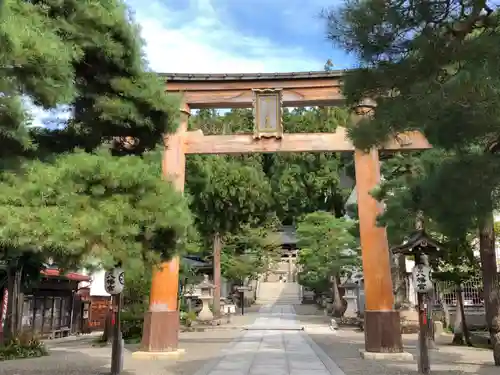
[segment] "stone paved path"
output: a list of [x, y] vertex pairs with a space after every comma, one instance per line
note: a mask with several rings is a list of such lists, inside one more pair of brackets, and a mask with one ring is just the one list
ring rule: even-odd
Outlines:
[[291, 305], [274, 304], [261, 307], [259, 318], [254, 323], [247, 327], [247, 332], [224, 351], [222, 358], [200, 370], [196, 375], [328, 375], [345, 375], [340, 369], [307, 335], [302, 329], [301, 325], [296, 319], [295, 311]]

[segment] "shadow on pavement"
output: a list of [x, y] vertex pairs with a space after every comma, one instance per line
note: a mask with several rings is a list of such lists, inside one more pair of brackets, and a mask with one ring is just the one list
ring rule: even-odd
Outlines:
[[[417, 368], [418, 350], [418, 339], [416, 335], [403, 335], [405, 350], [413, 354], [413, 360], [371, 360], [361, 359], [359, 351], [364, 349], [364, 333], [352, 328], [342, 328], [336, 332], [327, 329], [329, 318], [322, 315], [322, 311], [313, 305], [299, 305], [294, 307], [297, 313], [297, 317], [306, 327], [325, 326], [322, 330], [306, 329], [312, 340], [348, 375], [354, 374], [373, 375], [385, 374], [389, 375], [404, 374], [418, 374]], [[499, 373], [499, 368], [494, 366], [491, 350], [484, 349], [452, 346], [448, 344], [451, 338], [442, 336], [438, 341], [438, 348], [430, 351], [431, 363], [431, 371], [433, 375], [451, 375], [466, 374], [491, 375]]]
[[[110, 355], [101, 349], [90, 348], [85, 344], [78, 346], [77, 342], [72, 342], [70, 347], [58, 347], [50, 345], [50, 356], [38, 358], [25, 359], [0, 362], [0, 375], [82, 375], [105, 374], [109, 373]], [[124, 372], [123, 375], [129, 375]]]
[[[0, 375], [99, 375], [110, 374], [111, 346], [95, 346], [95, 337], [81, 337], [64, 341], [54, 340], [46, 343], [51, 356], [36, 358], [0, 362]], [[138, 345], [125, 345], [123, 375], [192, 375], [205, 366], [215, 362], [227, 353], [223, 350], [240, 337], [245, 332], [234, 330], [222, 330], [206, 332], [190, 332], [181, 334], [179, 347], [186, 350], [185, 355], [177, 359], [144, 360], [134, 359], [131, 355], [133, 351], [138, 349]]]

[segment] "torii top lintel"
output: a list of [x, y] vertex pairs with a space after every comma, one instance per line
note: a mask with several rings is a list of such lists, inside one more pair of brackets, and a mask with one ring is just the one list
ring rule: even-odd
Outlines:
[[216, 74], [162, 73], [161, 77], [165, 79], [167, 92], [183, 94], [185, 103], [192, 109], [207, 108], [251, 108], [253, 101], [253, 89], [282, 89], [282, 101], [284, 106], [299, 107], [319, 105], [326, 106], [335, 106], [343, 103], [343, 98], [341, 91], [343, 71], [311, 71], [309, 72], [275, 73]]

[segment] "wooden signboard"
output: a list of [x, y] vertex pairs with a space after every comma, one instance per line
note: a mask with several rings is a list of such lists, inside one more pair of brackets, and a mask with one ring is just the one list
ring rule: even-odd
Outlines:
[[281, 138], [283, 133], [282, 122], [282, 91], [277, 89], [254, 89], [254, 138]]

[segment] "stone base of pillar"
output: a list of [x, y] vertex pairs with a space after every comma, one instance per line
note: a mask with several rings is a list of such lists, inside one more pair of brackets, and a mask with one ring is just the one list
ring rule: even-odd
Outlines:
[[374, 352], [367, 352], [363, 350], [360, 350], [359, 352], [362, 359], [375, 360], [390, 360], [394, 361], [398, 360], [405, 361], [411, 361], [414, 359], [413, 354], [412, 354], [408, 352], [386, 353]]
[[156, 357], [161, 353], [178, 353], [178, 341], [180, 326], [178, 311], [148, 311], [145, 315], [144, 319], [143, 334], [141, 344], [141, 348], [139, 353], [154, 353]]
[[381, 311], [365, 310], [364, 317], [365, 345], [366, 352], [383, 353], [403, 353], [403, 346], [401, 332], [400, 317], [398, 311]]

